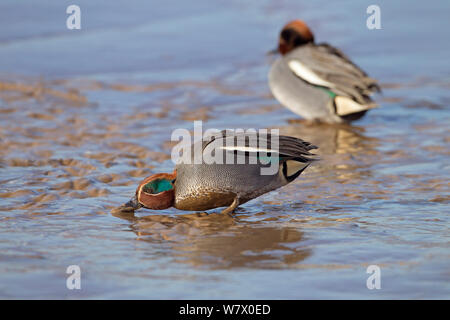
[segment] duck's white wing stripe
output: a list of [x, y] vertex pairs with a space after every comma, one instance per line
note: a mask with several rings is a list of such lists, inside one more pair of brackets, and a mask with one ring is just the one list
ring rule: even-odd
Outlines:
[[288, 63], [289, 68], [299, 77], [309, 83], [316, 85], [323, 86], [331, 88], [335, 86], [331, 83], [321, 78], [313, 71], [297, 60], [290, 60]]
[[246, 146], [224, 146], [219, 148], [221, 149], [233, 151], [250, 152], [257, 152], [274, 153], [278, 153], [279, 151], [279, 150], [263, 148], [252, 147]]

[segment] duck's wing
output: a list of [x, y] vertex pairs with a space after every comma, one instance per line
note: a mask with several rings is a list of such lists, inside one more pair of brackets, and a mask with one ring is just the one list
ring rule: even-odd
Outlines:
[[370, 77], [361, 69], [356, 65], [340, 50], [327, 44], [321, 44], [317, 45], [311, 44], [297, 48], [285, 56], [286, 61], [290, 69], [296, 76], [312, 85], [325, 88], [338, 97], [335, 100], [339, 112], [339, 107], [343, 107], [340, 113], [351, 111], [355, 112], [365, 110], [374, 106], [370, 97], [371, 94], [381, 90], [376, 80]]
[[249, 156], [255, 154], [263, 153], [278, 154], [281, 158], [288, 159], [295, 159], [302, 162], [310, 162], [318, 159], [309, 151], [319, 148], [318, 147], [301, 139], [289, 136], [277, 135], [268, 133], [266, 134], [262, 134], [258, 132], [237, 132], [230, 130], [224, 130], [214, 135], [209, 139], [203, 140], [203, 151], [214, 141], [218, 144], [214, 144], [224, 150]]

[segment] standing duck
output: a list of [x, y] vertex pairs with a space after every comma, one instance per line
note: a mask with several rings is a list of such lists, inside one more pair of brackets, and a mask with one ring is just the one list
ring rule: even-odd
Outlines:
[[303, 21], [295, 20], [285, 25], [280, 34], [278, 48], [275, 50], [283, 56], [272, 65], [269, 75], [269, 86], [276, 99], [284, 106], [307, 120], [331, 123], [344, 123], [359, 119], [370, 109], [376, 106], [370, 97], [372, 93], [381, 91], [377, 81], [371, 78], [338, 49], [326, 43], [316, 44], [314, 40], [314, 35]]
[[[238, 133], [223, 131], [216, 135], [202, 140], [191, 145], [188, 161], [178, 162], [173, 173], [158, 173], [144, 179], [137, 188], [135, 197], [121, 207], [123, 211], [131, 211], [144, 207], [149, 209], [158, 210], [174, 207], [181, 210], [194, 211], [201, 211], [221, 207], [226, 207], [221, 213], [231, 214], [238, 206], [263, 194], [286, 185], [298, 177], [315, 158], [309, 151], [318, 147], [300, 139], [288, 136], [281, 136], [270, 134], [264, 135], [253, 133]], [[211, 163], [207, 158], [212, 154], [218, 155], [220, 151], [222, 162]], [[194, 157], [195, 150], [200, 150], [202, 157], [201, 161], [195, 164]], [[272, 164], [275, 169], [270, 172], [263, 170], [272, 168]]]

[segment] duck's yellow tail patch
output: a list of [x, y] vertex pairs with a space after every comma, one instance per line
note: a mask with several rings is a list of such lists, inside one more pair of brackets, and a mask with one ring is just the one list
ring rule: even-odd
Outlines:
[[343, 96], [336, 96], [334, 102], [335, 100], [336, 111], [337, 115], [341, 116], [345, 116], [351, 114], [367, 110], [377, 107], [376, 103], [370, 104], [362, 105], [347, 97]]
[[286, 162], [287, 171], [286, 173], [288, 177], [295, 175], [298, 171], [302, 170], [310, 163], [304, 163], [294, 160], [289, 160], [287, 161]]
[[284, 162], [283, 161], [282, 172], [286, 180], [289, 182], [293, 181], [295, 179], [308, 167], [310, 163], [308, 162], [302, 162], [295, 160], [288, 160]]

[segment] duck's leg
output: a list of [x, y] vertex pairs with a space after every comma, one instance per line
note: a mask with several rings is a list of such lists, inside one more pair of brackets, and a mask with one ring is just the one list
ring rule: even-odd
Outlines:
[[236, 196], [230, 206], [225, 209], [220, 213], [225, 214], [227, 214], [231, 216], [231, 215], [235, 209], [239, 206], [239, 198], [240, 197]]

